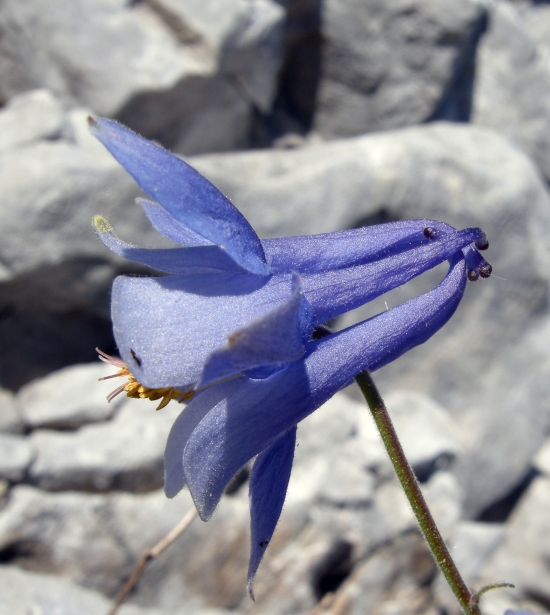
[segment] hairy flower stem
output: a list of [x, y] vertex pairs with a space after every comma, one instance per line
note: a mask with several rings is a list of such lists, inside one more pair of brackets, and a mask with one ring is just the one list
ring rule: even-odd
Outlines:
[[363, 394], [373, 417], [398, 478], [404, 490], [425, 539], [437, 564], [446, 578], [462, 609], [466, 615], [480, 615], [479, 607], [461, 576], [439, 531], [420, 489], [415, 475], [406, 457], [382, 398], [368, 370], [364, 370], [357, 375], [355, 379]]

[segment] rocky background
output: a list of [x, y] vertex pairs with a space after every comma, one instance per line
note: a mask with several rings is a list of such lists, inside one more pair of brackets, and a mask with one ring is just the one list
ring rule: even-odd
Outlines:
[[[504, 0], [2, 0], [0, 12], [0, 615], [103, 615], [140, 555], [176, 524], [192, 505], [187, 492], [168, 502], [162, 492], [162, 452], [167, 433], [179, 409], [173, 404], [156, 414], [151, 404], [118, 398], [109, 405], [104, 401], [113, 384], [96, 382], [111, 370], [96, 360], [95, 346], [114, 353], [109, 317], [109, 287], [115, 274], [141, 271], [110, 254], [96, 238], [90, 224], [93, 214], [105, 215], [125, 240], [148, 245], [162, 245], [133, 200], [140, 193], [131, 179], [87, 132], [85, 118], [90, 113], [113, 117], [186, 157], [240, 207], [262, 237], [323, 232], [396, 219], [430, 217], [461, 227], [481, 226], [490, 237], [494, 277], [471, 284], [456, 317], [433, 340], [381, 371], [377, 378], [434, 512], [469, 585], [509, 580], [517, 590], [492, 592], [482, 601], [485, 615], [501, 615], [506, 608], [521, 606], [540, 612], [550, 608], [550, 4]], [[282, 519], [257, 579], [255, 604], [244, 594], [248, 550], [247, 473], [244, 469], [209, 524], [196, 521], [172, 548], [150, 566], [121, 615], [290, 615], [310, 613], [326, 594], [335, 593], [323, 611], [332, 615], [456, 615], [458, 608], [423, 545], [364, 406], [352, 388], [340, 394], [301, 425], [295, 467]], [[334, 324], [341, 328], [430, 288], [444, 273], [434, 271]]]

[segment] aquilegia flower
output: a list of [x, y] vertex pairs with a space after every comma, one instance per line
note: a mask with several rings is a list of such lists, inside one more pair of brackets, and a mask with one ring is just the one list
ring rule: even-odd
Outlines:
[[[171, 498], [187, 483], [202, 519], [208, 520], [232, 476], [248, 461], [257, 455], [250, 481], [252, 548], [249, 571], [249, 592], [260, 561], [280, 515], [292, 466], [297, 423], [346, 385], [364, 368], [377, 369], [429, 338], [450, 318], [462, 296], [466, 281], [489, 276], [492, 270], [477, 250], [489, 247], [484, 233], [476, 227], [459, 231], [443, 223], [430, 220], [405, 221], [322, 235], [260, 240], [245, 218], [212, 184], [179, 158], [111, 120], [90, 120], [92, 131], [154, 201], [138, 199], [156, 230], [183, 247], [171, 249], [148, 249], [130, 245], [117, 238], [107, 221], [98, 216], [93, 222], [103, 243], [116, 253], [170, 275], [159, 277], [118, 277], [113, 284], [112, 314], [115, 337], [122, 359], [103, 358], [119, 368], [118, 374], [129, 379], [111, 395], [124, 391], [130, 396], [162, 400], [161, 407], [173, 399], [191, 402], [176, 421], [169, 437], [165, 457], [166, 493]], [[316, 340], [315, 332], [322, 323], [369, 301], [448, 259], [451, 264], [445, 280], [429, 293], [339, 333]]]

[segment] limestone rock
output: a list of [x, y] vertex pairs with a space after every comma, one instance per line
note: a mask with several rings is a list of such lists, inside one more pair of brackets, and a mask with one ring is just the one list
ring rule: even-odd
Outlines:
[[546, 439], [544, 443], [535, 456], [533, 462], [535, 468], [540, 472], [547, 476], [550, 476], [550, 440]]
[[550, 178], [550, 69], [550, 44], [544, 34], [550, 22], [548, 7], [517, 8], [508, 2], [488, 2], [489, 17], [487, 30], [479, 44], [474, 91], [472, 121], [477, 124], [492, 127], [519, 145], [536, 161], [546, 178]]
[[330, 400], [320, 409], [299, 424], [295, 460], [287, 497], [287, 503], [308, 502], [315, 501], [334, 506], [367, 507], [372, 503], [376, 478], [390, 475], [389, 461], [379, 439], [372, 420], [366, 407], [343, 394], [339, 394]]
[[24, 146], [43, 139], [54, 139], [60, 135], [64, 118], [64, 113], [58, 100], [47, 90], [34, 90], [17, 95], [9, 101], [0, 113], [0, 151]]
[[550, 500], [550, 482], [545, 476], [534, 480], [519, 502], [507, 525], [506, 538], [491, 560], [483, 568], [483, 579], [501, 579], [517, 585], [513, 593], [515, 599], [527, 599], [536, 600], [539, 604], [547, 604], [550, 584], [547, 562], [550, 552], [549, 527], [547, 511]]
[[[0, 571], [0, 613], [14, 615], [89, 615], [95, 615], [108, 612], [111, 606], [110, 601], [100, 594], [81, 587], [65, 579], [55, 577], [49, 574], [39, 574], [27, 571], [11, 566], [1, 566]], [[155, 608], [141, 608], [134, 605], [123, 604], [118, 611], [121, 615], [166, 615], [170, 613], [177, 615], [221, 615], [227, 611], [215, 609], [196, 609], [188, 607], [184, 610], [175, 610], [165, 611]]]
[[425, 586], [435, 571], [435, 565], [421, 538], [417, 533], [402, 536], [378, 550], [355, 567], [352, 573], [346, 580], [336, 597], [331, 608], [331, 612], [340, 615], [348, 614], [355, 615], [366, 612], [376, 614], [391, 612], [410, 614], [421, 612], [432, 615], [437, 612], [433, 607], [429, 590]]
[[460, 452], [460, 445], [457, 434], [457, 425], [445, 409], [425, 395], [409, 391], [394, 391], [389, 394], [385, 400], [389, 412], [408, 459], [420, 479], [427, 479], [436, 469], [442, 469], [451, 465]]
[[31, 383], [21, 389], [16, 398], [16, 403], [28, 427], [32, 429], [76, 429], [86, 424], [105, 421], [111, 418], [122, 401], [122, 397], [116, 398], [111, 404], [107, 403], [106, 396], [116, 387], [117, 379], [98, 383], [99, 379], [113, 374], [117, 371], [99, 361], [94, 364], [77, 365], [54, 372], [46, 377]]
[[24, 429], [24, 423], [22, 418], [14, 401], [14, 397], [11, 392], [0, 389], [0, 433], [21, 433]]
[[[0, 512], [0, 550], [8, 556], [11, 564], [66, 578], [111, 597], [117, 593], [145, 549], [152, 547], [177, 524], [192, 505], [188, 494], [183, 494], [175, 500], [168, 500], [161, 491], [144, 495], [124, 494], [97, 495], [74, 493], [49, 494], [30, 487], [18, 486], [11, 490], [8, 503]], [[214, 518], [208, 525], [195, 521], [172, 548], [159, 561], [151, 563], [132, 599], [139, 603], [175, 611], [182, 608], [186, 612], [205, 607], [218, 608], [234, 606], [245, 596], [247, 547], [246, 501], [226, 497]]]
[[[1, 210], [3, 222], [0, 232], [0, 259], [12, 276], [35, 269], [78, 258], [111, 258], [98, 241], [90, 226], [93, 215], [102, 214], [118, 226], [120, 234], [130, 229], [142, 235], [144, 241], [153, 236], [149, 223], [132, 201], [141, 193], [133, 181], [102, 146], [87, 133], [86, 113], [68, 115], [62, 138], [37, 141], [31, 144], [0, 152], [0, 181], [3, 187]], [[0, 123], [5, 117], [9, 122], [10, 108], [0, 110]]]
[[34, 450], [27, 438], [18, 435], [4, 434], [0, 433], [0, 478], [12, 482], [17, 482], [23, 479], [29, 466], [34, 458]]
[[273, 0], [246, 0], [218, 2], [185, 2], [174, 0], [143, 0], [129, 4], [121, 0], [35, 2], [28, 6], [12, 0], [3, 4], [0, 14], [0, 24], [4, 35], [0, 55], [0, 97], [7, 99], [28, 89], [47, 88], [53, 92], [68, 106], [86, 106], [101, 115], [116, 116], [142, 133], [187, 153], [231, 149], [246, 144], [253, 104], [268, 110], [274, 97], [277, 74], [282, 57], [281, 29], [284, 12]]
[[[481, 579], [481, 572], [497, 550], [504, 542], [506, 535], [506, 528], [503, 524], [493, 523], [484, 523], [463, 521], [458, 523], [448, 543], [453, 558], [463, 578], [469, 587], [479, 588], [483, 586]], [[445, 608], [451, 614], [459, 611], [456, 599], [443, 576], [440, 572], [434, 586], [436, 601], [440, 608]]]
[[484, 18], [484, 11], [478, 4], [465, 0], [442, 1], [438, 0], [403, 2], [399, 0], [365, 2], [361, 0], [327, 0], [323, 5], [321, 16], [323, 43], [321, 61], [321, 72], [313, 127], [324, 136], [332, 138], [353, 136], [367, 132], [390, 129], [423, 122], [435, 115], [446, 93], [451, 87], [461, 66], [472, 51]]
[[175, 403], [155, 414], [154, 405], [146, 400], [127, 400], [111, 421], [83, 427], [75, 433], [59, 433], [39, 429], [33, 433], [30, 439], [37, 452], [37, 457], [29, 471], [29, 481], [46, 490], [88, 490], [92, 491], [123, 490], [141, 492], [159, 488], [163, 483], [163, 454], [169, 431], [175, 419], [183, 409]]

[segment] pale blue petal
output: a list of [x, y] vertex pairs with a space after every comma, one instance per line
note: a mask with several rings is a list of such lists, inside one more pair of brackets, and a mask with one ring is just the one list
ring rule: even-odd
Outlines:
[[340, 270], [302, 276], [304, 292], [314, 311], [316, 324], [320, 324], [368, 302], [390, 290], [400, 286], [422, 273], [449, 259], [454, 254], [474, 241], [478, 236], [479, 229], [467, 229], [460, 231], [456, 231], [409, 251], [399, 253], [377, 261]]
[[144, 191], [179, 220], [194, 231], [226, 251], [235, 262], [246, 270], [258, 275], [269, 275], [270, 271], [260, 240], [246, 219], [219, 190], [189, 165], [163, 148], [145, 139], [113, 120], [101, 119], [90, 119], [90, 130], [130, 174]]
[[215, 245], [188, 227], [182, 222], [170, 214], [163, 206], [156, 202], [145, 199], [139, 198], [135, 201], [141, 205], [147, 217], [153, 226], [160, 234], [174, 242], [185, 247]]
[[[261, 240], [265, 253], [273, 271], [277, 273], [287, 273], [295, 271], [301, 273], [313, 273], [342, 268], [374, 261], [428, 244], [432, 241], [456, 233], [456, 229], [445, 223], [428, 219], [420, 219], [395, 222], [317, 235], [297, 236]], [[168, 212], [160, 204], [142, 199], [137, 199], [144, 209], [149, 219], [158, 232], [185, 247], [210, 244]], [[485, 236], [481, 229], [468, 229], [474, 241]]]
[[94, 216], [94, 227], [101, 241], [113, 252], [125, 258], [148, 266], [159, 271], [174, 274], [196, 274], [201, 273], [206, 274], [214, 272], [243, 272], [242, 268], [237, 265], [225, 252], [214, 245], [208, 245], [185, 248], [163, 249], [154, 249], [138, 247], [124, 242], [117, 237], [112, 228], [106, 220], [99, 216]]
[[[382, 224], [324, 234], [266, 239], [262, 240], [263, 246], [274, 272], [297, 271], [301, 273], [314, 273], [342, 268], [374, 261], [428, 244], [433, 241], [430, 237], [440, 238], [457, 232], [454, 228], [444, 223], [426, 219], [419, 219]], [[482, 236], [482, 230], [476, 229]]]
[[249, 498], [251, 518], [251, 553], [249, 563], [247, 588], [250, 595], [254, 600], [253, 589], [253, 581], [262, 558], [274, 532], [283, 507], [292, 468], [296, 443], [296, 428], [295, 426], [279, 438], [256, 458], [250, 477], [249, 492]]
[[291, 294], [291, 275], [266, 278], [248, 274], [213, 274], [206, 275], [170, 276], [160, 278], [120, 277], [115, 280], [112, 291], [112, 315], [115, 338], [121, 356], [139, 382], [151, 388], [176, 387], [181, 389], [199, 382], [206, 359], [215, 351], [225, 345], [229, 336], [286, 302]]
[[311, 308], [302, 293], [300, 276], [295, 274], [292, 280], [291, 293], [287, 300], [258, 319], [231, 333], [226, 344], [214, 352], [207, 360], [200, 382], [201, 387], [243, 372], [256, 368], [270, 366], [280, 369], [287, 363], [298, 359], [305, 354], [305, 344], [309, 339], [313, 331]]
[[164, 488], [166, 496], [170, 498], [174, 497], [186, 484], [183, 466], [183, 452], [188, 439], [191, 433], [209, 411], [228, 395], [233, 394], [246, 380], [242, 378], [231, 381], [225, 384], [223, 389], [219, 387], [211, 387], [197, 394], [192, 403], [187, 406], [180, 414], [174, 423], [169, 434], [164, 456], [164, 469], [165, 483]]
[[426, 341], [445, 324], [455, 311], [463, 294], [466, 281], [466, 268], [461, 255], [456, 257], [445, 279], [432, 291], [346, 330], [309, 344], [308, 353], [305, 358], [297, 361], [265, 380], [247, 380], [244, 385], [221, 401], [207, 414], [190, 436], [184, 451], [184, 470], [190, 490], [200, 515], [205, 520], [211, 516], [227, 483], [244, 464], [272, 443], [278, 437], [320, 406], [339, 390], [348, 384], [358, 372], [365, 368], [375, 370], [394, 360], [408, 350]]
[[[182, 387], [199, 382], [206, 358], [225, 345], [229, 336], [284, 303], [290, 295], [290, 274], [275, 275], [268, 279], [244, 274], [211, 274], [207, 276], [172, 276], [164, 278], [118, 278], [113, 285], [112, 315], [115, 334], [120, 353], [140, 382], [152, 388], [169, 386]], [[436, 240], [427, 245], [371, 263], [323, 274], [306, 274], [302, 276], [304, 295], [313, 310], [315, 326], [368, 301], [401, 284], [445, 259], [468, 243], [472, 235], [469, 230], [451, 234], [440, 241]]]

